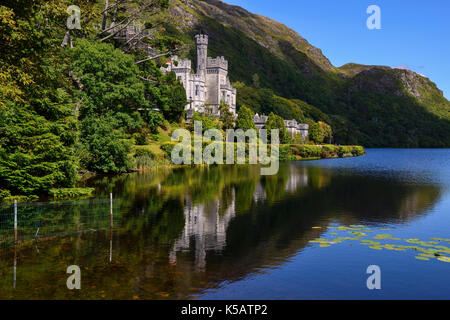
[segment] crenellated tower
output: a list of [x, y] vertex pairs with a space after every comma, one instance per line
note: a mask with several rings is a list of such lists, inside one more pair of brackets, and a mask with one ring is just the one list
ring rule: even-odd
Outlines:
[[206, 75], [207, 58], [208, 40], [208, 35], [204, 34], [200, 34], [195, 36], [196, 43], [197, 49], [197, 68], [196, 73], [199, 75]]
[[228, 75], [228, 61], [223, 57], [211, 58], [207, 55], [209, 38], [207, 34], [202, 33], [195, 36], [197, 51], [196, 72], [191, 74], [191, 64], [189, 60], [180, 59], [176, 56], [171, 57], [171, 60], [167, 61], [167, 67], [162, 67], [162, 71], [169, 72], [173, 71], [185, 87], [188, 103], [185, 108], [187, 111], [187, 118], [190, 119], [194, 111], [199, 112], [204, 112], [208, 109], [219, 117], [219, 107], [222, 101], [226, 103], [229, 107], [230, 112], [236, 116], [236, 89], [232, 87]]

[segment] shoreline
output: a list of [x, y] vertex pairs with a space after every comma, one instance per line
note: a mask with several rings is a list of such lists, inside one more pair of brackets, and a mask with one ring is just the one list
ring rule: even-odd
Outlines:
[[[186, 167], [208, 167], [208, 164], [198, 164], [178, 165], [172, 164], [167, 162], [174, 145], [176, 145], [172, 142], [168, 142], [158, 145], [163, 152], [157, 160], [163, 163], [150, 166], [144, 166], [135, 168], [128, 172], [116, 173], [99, 173], [87, 171], [79, 172], [80, 179], [73, 188], [67, 188], [51, 189], [49, 195], [43, 196], [12, 196], [0, 200], [0, 205], [13, 203], [15, 199], [19, 202], [30, 202], [43, 201], [47, 202], [65, 200], [77, 200], [89, 198], [95, 192], [95, 188], [90, 188], [76, 187], [83, 181], [98, 176], [117, 176], [127, 174], [142, 172], [148, 172], [160, 170], [171, 170]], [[279, 162], [304, 161], [312, 161], [316, 160], [345, 158], [362, 156], [366, 154], [364, 146], [343, 146], [324, 144], [326, 145], [290, 144], [286, 144], [279, 147]], [[217, 166], [224, 165], [237, 165], [235, 164], [212, 164]], [[154, 164], [155, 159], [151, 159]], [[248, 163], [243, 165], [249, 165]]]

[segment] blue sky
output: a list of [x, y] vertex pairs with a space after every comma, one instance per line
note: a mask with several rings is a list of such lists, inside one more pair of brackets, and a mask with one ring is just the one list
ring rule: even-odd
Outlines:
[[[224, 0], [224, 2], [240, 6], [251, 12], [269, 17], [285, 24], [296, 31], [313, 45], [321, 49], [330, 60], [333, 65], [338, 66], [351, 62], [364, 64], [408, 68], [429, 78], [443, 91], [446, 98], [450, 100], [450, 0], [374, 0], [370, 1], [362, 0], [244, 0]], [[366, 11], [369, 5], [378, 5], [381, 10], [381, 30], [369, 30], [366, 25], [366, 21], [369, 16]]]

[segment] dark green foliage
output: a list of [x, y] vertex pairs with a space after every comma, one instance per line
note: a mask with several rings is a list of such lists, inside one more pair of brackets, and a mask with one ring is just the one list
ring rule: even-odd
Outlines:
[[148, 138], [147, 132], [143, 131], [141, 132], [139, 132], [134, 135], [135, 140], [135, 144], [139, 146], [148, 145], [147, 136]]
[[254, 114], [251, 109], [250, 109], [243, 105], [239, 110], [236, 125], [236, 127], [245, 131], [251, 129], [255, 129], [256, 131], [256, 127], [253, 121], [253, 118]]
[[[7, 7], [0, 5], [0, 173], [0, 197], [12, 196], [17, 199], [19, 195], [46, 194], [50, 188], [69, 187], [73, 186], [77, 179], [77, 169], [76, 160], [73, 154], [73, 148], [76, 138], [76, 124], [73, 116], [65, 70], [67, 63], [54, 35], [61, 32], [55, 21], [65, 15], [64, 10], [53, 3], [42, 1], [24, 2], [10, 1]], [[42, 28], [43, 20], [48, 27]]]
[[88, 170], [104, 173], [116, 173], [125, 172], [131, 169], [131, 162], [128, 153], [130, 152], [130, 148], [129, 144], [121, 140], [121, 134], [115, 130], [114, 123], [108, 118], [101, 118], [97, 119], [87, 118], [81, 123], [81, 142], [88, 152], [87, 156], [81, 159], [82, 163]]
[[[135, 64], [132, 56], [123, 53], [111, 45], [97, 42], [80, 39], [72, 52], [72, 66], [75, 77], [79, 79], [81, 86], [77, 93], [80, 98], [80, 107], [81, 133], [80, 138], [81, 146], [86, 152], [82, 154], [81, 163], [85, 168], [91, 171], [106, 173], [115, 173], [127, 171], [131, 168], [131, 162], [128, 156], [129, 150], [128, 144], [120, 140], [127, 134], [138, 132], [144, 123], [138, 111], [139, 107], [147, 107], [148, 103], [145, 99], [145, 84], [138, 78], [139, 70]], [[136, 141], [140, 144], [144, 141]]]
[[160, 148], [165, 154], [168, 159], [171, 159], [171, 155], [172, 151], [176, 144], [177, 143], [172, 142], [168, 142], [161, 145]]
[[114, 112], [131, 113], [141, 107], [145, 107], [149, 104], [145, 99], [145, 86], [143, 82], [139, 77], [139, 70], [134, 61], [133, 56], [125, 54], [120, 51], [109, 44], [79, 39], [74, 49], [71, 50], [72, 62], [71, 67], [76, 78], [80, 81], [82, 86], [79, 92], [79, 96], [83, 99], [80, 108], [80, 120], [88, 116], [104, 115], [110, 112]]
[[152, 108], [158, 108], [162, 113], [165, 119], [172, 121], [178, 121], [184, 115], [184, 108], [187, 104], [186, 92], [181, 82], [176, 77], [175, 73], [164, 74], [159, 70], [154, 62], [146, 63], [150, 66], [145, 66], [145, 70], [151, 72], [152, 76], [157, 79], [157, 85], [150, 83], [147, 84], [146, 91], [146, 96]]
[[237, 88], [238, 92], [237, 99], [237, 107], [240, 108], [240, 106], [245, 105], [252, 109], [255, 113], [268, 115], [271, 111], [280, 116], [284, 119], [289, 120], [294, 119], [301, 123], [304, 123], [307, 117], [317, 120], [321, 120], [326, 117], [321, 111], [300, 100], [291, 100], [280, 97], [274, 94], [272, 90], [268, 89], [257, 89], [243, 85], [244, 84], [237, 83]]
[[74, 141], [73, 122], [51, 122], [22, 105], [17, 105], [4, 109], [0, 109], [0, 183], [3, 188], [8, 190], [13, 194], [41, 194], [53, 187], [61, 187], [72, 186], [77, 178], [75, 162], [72, 147]]
[[164, 123], [164, 118], [161, 113], [153, 110], [149, 110], [144, 113], [143, 117], [149, 128], [152, 133], [156, 133], [159, 126]]

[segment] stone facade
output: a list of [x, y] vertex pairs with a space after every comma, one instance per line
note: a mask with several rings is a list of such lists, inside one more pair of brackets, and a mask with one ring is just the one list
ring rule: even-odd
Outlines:
[[284, 120], [285, 125], [287, 132], [292, 136], [290, 137], [294, 137], [294, 135], [300, 134], [303, 140], [305, 141], [308, 136], [309, 129], [309, 125], [307, 124], [299, 123], [294, 119], [290, 120]]
[[180, 79], [184, 86], [188, 103], [185, 108], [188, 112], [188, 117], [192, 115], [194, 111], [204, 113], [206, 108], [210, 109], [214, 114], [219, 114], [219, 105], [221, 101], [227, 103], [232, 114], [236, 117], [236, 89], [232, 87], [228, 75], [228, 62], [224, 57], [212, 58], [207, 56], [208, 40], [208, 36], [204, 34], [195, 35], [197, 50], [196, 73], [191, 73], [192, 65], [190, 60], [184, 59], [179, 59], [178, 56], [172, 56], [170, 61], [168, 61], [166, 68], [161, 68], [165, 72], [175, 72], [178, 79]]
[[[294, 137], [294, 135], [300, 134], [303, 140], [305, 140], [308, 136], [309, 130], [309, 126], [310, 125], [306, 124], [299, 123], [294, 119], [290, 120], [284, 120], [285, 125], [287, 132], [292, 136], [290, 137]], [[255, 125], [258, 130], [263, 129], [265, 128], [265, 124], [268, 120], [268, 116], [264, 115], [260, 115], [256, 114], [253, 118], [253, 121]]]

